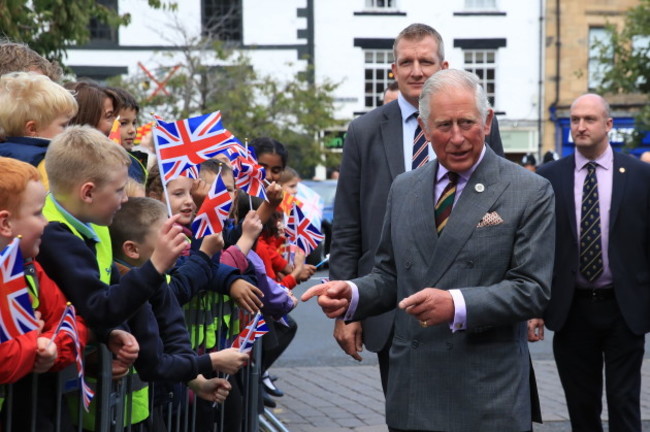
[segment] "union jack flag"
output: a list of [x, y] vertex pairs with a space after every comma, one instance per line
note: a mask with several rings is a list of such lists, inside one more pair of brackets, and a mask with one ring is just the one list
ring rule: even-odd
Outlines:
[[74, 340], [76, 351], [76, 364], [81, 386], [82, 398], [84, 408], [88, 413], [90, 404], [94, 396], [94, 392], [87, 384], [84, 378], [84, 367], [81, 352], [81, 345], [79, 339], [76, 322], [76, 312], [74, 306], [68, 303], [61, 318], [60, 330], [69, 335]]
[[35, 316], [24, 275], [22, 254], [19, 247], [20, 239], [16, 238], [0, 252], [0, 343], [4, 342], [38, 328], [39, 324]]
[[232, 204], [232, 200], [222, 179], [221, 175], [217, 175], [215, 180], [209, 191], [208, 195], [203, 202], [192, 224], [192, 228], [195, 238], [199, 239], [204, 236], [221, 232], [223, 229], [224, 221], [228, 218]]
[[154, 129], [154, 141], [157, 152], [162, 178], [167, 182], [175, 178], [192, 165], [197, 165], [215, 156], [219, 153], [225, 151], [235, 138], [231, 133], [223, 127], [220, 111], [212, 113], [172, 122], [166, 122], [156, 116], [157, 125]]
[[241, 189], [250, 195], [259, 197], [266, 200], [267, 198], [264, 185], [264, 181], [266, 177], [264, 168], [255, 161], [249, 158], [238, 157], [233, 163], [233, 171], [237, 188]]
[[252, 321], [240, 333], [232, 344], [232, 348], [238, 348], [241, 353], [249, 353], [252, 349], [256, 339], [260, 338], [269, 331], [269, 329], [264, 319], [259, 312], [257, 313]]
[[324, 238], [323, 234], [312, 223], [304, 214], [300, 208], [300, 207], [294, 204], [293, 209], [288, 219], [286, 228], [285, 229], [287, 236], [291, 242], [295, 244], [303, 250], [307, 255], [313, 251]]

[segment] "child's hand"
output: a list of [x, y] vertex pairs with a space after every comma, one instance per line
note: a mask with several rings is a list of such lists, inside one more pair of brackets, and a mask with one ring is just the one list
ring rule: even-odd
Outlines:
[[252, 210], [247, 213], [247, 214], [242, 224], [242, 235], [245, 235], [252, 239], [256, 239], [262, 231], [263, 225], [256, 211]]
[[304, 265], [306, 258], [305, 253], [300, 248], [296, 247], [295, 250], [294, 262], [294, 266], [296, 267]]
[[283, 200], [283, 190], [281, 186], [275, 182], [271, 182], [266, 189], [266, 193], [268, 201], [272, 208], [276, 208]]
[[248, 354], [242, 353], [236, 348], [229, 348], [214, 352], [209, 354], [212, 361], [212, 366], [213, 370], [223, 372], [232, 375], [234, 374], [245, 365], [249, 357]]
[[135, 337], [130, 333], [120, 329], [113, 329], [110, 334], [107, 346], [114, 356], [113, 367], [114, 376], [118, 376], [126, 373], [131, 365], [134, 363], [138, 356], [139, 350], [139, 345]]
[[37, 340], [36, 357], [33, 370], [34, 373], [45, 373], [53, 366], [58, 354], [57, 353], [57, 348], [55, 343], [50, 344], [50, 338], [40, 337]]
[[205, 400], [216, 403], [220, 403], [224, 402], [232, 388], [230, 383], [226, 380], [222, 378], [217, 378], [207, 379], [201, 375], [188, 383], [188, 387], [190, 387], [197, 396]]
[[299, 302], [297, 298], [293, 295], [293, 292], [289, 291], [287, 293], [288, 297], [289, 296], [293, 303], [293, 305], [292, 309], [295, 309]]
[[301, 282], [308, 280], [315, 272], [316, 271], [316, 267], [312, 265], [308, 264], [304, 264], [301, 271], [296, 279], [300, 281]]
[[187, 245], [187, 239], [182, 230], [176, 223], [180, 215], [177, 214], [168, 219], [162, 226], [156, 246], [150, 259], [156, 270], [161, 274], [163, 274], [173, 267], [176, 261]]
[[224, 246], [224, 242], [222, 233], [206, 235], [203, 239], [199, 250], [207, 255], [211, 258], [215, 254], [221, 251]]
[[211, 185], [201, 179], [195, 179], [191, 188], [190, 193], [198, 209], [200, 209], [201, 206], [206, 197], [208, 196]]
[[256, 314], [263, 305], [262, 301], [260, 299], [264, 297], [262, 291], [258, 288], [242, 279], [237, 279], [230, 285], [229, 292], [229, 296], [234, 299], [238, 306], [252, 314]]

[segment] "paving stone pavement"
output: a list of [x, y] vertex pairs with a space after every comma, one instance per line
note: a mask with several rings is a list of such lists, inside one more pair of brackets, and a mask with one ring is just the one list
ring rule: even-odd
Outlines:
[[[377, 366], [356, 365], [358, 366], [273, 368], [271, 372], [279, 377], [278, 386], [285, 392], [285, 396], [276, 399], [278, 406], [270, 411], [292, 432], [388, 432], [384, 420], [384, 400]], [[533, 360], [542, 406], [543, 425], [535, 424], [533, 430], [537, 432], [564, 432], [570, 430], [564, 396], [553, 360]], [[645, 359], [642, 368], [642, 382], [641, 411], [643, 422], [643, 430], [650, 431], [650, 359]], [[602, 401], [604, 408], [603, 419], [607, 419], [606, 401]]]

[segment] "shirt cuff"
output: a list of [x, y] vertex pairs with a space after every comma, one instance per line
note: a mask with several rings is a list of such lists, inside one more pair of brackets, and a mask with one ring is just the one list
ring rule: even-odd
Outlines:
[[350, 281], [345, 282], [350, 286], [352, 293], [350, 304], [346, 312], [343, 316], [338, 318], [347, 321], [351, 321], [356, 311], [357, 306], [359, 298], [358, 287], [354, 283]]
[[453, 289], [448, 291], [451, 295], [454, 303], [455, 312], [454, 315], [454, 319], [450, 326], [452, 333], [462, 330], [466, 330], [467, 326], [466, 321], [466, 305], [461, 291], [457, 289]]

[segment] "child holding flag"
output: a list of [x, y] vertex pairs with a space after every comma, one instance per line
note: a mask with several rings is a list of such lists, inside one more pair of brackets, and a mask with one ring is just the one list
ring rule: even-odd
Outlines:
[[[3, 360], [0, 370], [0, 383], [16, 383], [13, 388], [14, 401], [12, 414], [14, 430], [28, 430], [31, 421], [36, 421], [36, 430], [49, 430], [54, 423], [56, 399], [52, 398], [56, 375], [52, 374], [41, 375], [39, 381], [38, 417], [34, 418], [26, 401], [31, 400], [32, 377], [27, 375], [31, 372], [40, 374], [58, 371], [75, 362], [77, 352], [74, 339], [63, 332], [55, 333], [66, 307], [67, 299], [34, 259], [39, 252], [41, 237], [47, 222], [42, 213], [46, 193], [36, 168], [26, 163], [13, 159], [0, 157], [0, 249], [9, 247], [12, 241], [19, 243], [20, 254], [24, 259], [24, 286], [28, 290], [31, 303], [39, 316], [38, 327], [23, 334], [14, 334], [12, 339], [0, 343], [0, 356]], [[82, 319], [77, 318], [78, 339], [82, 350], [87, 340], [87, 330]], [[9, 287], [2, 283], [1, 296], [7, 296]], [[4, 313], [8, 310], [3, 308], [2, 320], [14, 319]], [[2, 264], [3, 270], [7, 268], [9, 257], [5, 257]], [[20, 240], [14, 240], [19, 235]]]
[[[187, 285], [194, 274], [188, 273], [181, 279], [172, 274], [167, 276], [167, 281], [138, 314], [128, 321], [129, 326], [141, 347], [141, 352], [135, 364], [141, 378], [150, 381], [166, 381], [157, 383], [153, 406], [162, 408], [170, 399], [170, 394], [176, 394], [173, 382], [185, 382], [199, 397], [211, 401], [223, 402], [231, 387], [226, 381], [217, 378], [207, 379], [215, 370], [231, 374], [236, 373], [245, 363], [247, 356], [234, 349], [229, 349], [198, 355], [192, 349], [185, 324], [182, 309], [169, 286], [176, 285]], [[164, 205], [158, 201], [151, 198], [132, 198], [118, 211], [110, 228], [116, 262], [121, 273], [125, 274], [149, 259], [163, 223], [168, 219]], [[201, 275], [196, 275], [200, 283], [206, 279]], [[153, 420], [160, 421], [159, 409]], [[190, 286], [182, 290], [192, 290]]]

